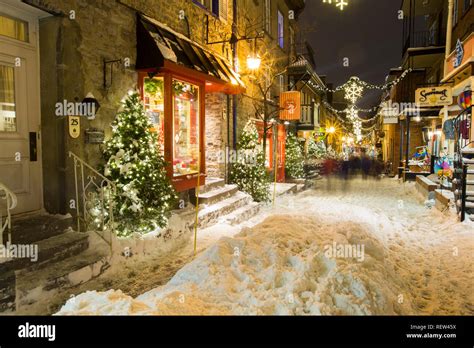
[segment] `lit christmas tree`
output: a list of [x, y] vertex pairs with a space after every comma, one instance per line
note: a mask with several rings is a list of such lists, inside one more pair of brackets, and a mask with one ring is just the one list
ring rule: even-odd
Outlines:
[[323, 141], [316, 142], [316, 140], [312, 137], [309, 138], [308, 149], [308, 158], [317, 159], [323, 159], [325, 158], [327, 154], [327, 150], [325, 145]]
[[304, 177], [304, 158], [302, 149], [297, 138], [294, 134], [289, 134], [286, 141], [286, 155], [285, 166], [286, 174], [289, 178], [293, 178], [295, 179]]
[[176, 194], [170, 183], [165, 170], [166, 164], [163, 157], [159, 152], [159, 145], [157, 135], [151, 132], [152, 125], [146, 115], [138, 93], [133, 93], [124, 102], [123, 109], [117, 116], [112, 126], [113, 132], [111, 139], [107, 141], [104, 156], [107, 162], [104, 169], [104, 175], [117, 185], [117, 194], [114, 199], [114, 213], [117, 224], [117, 236], [126, 237], [136, 232], [142, 234], [167, 225], [167, 219], [176, 199]]
[[236, 161], [232, 164], [230, 176], [231, 182], [237, 185], [241, 191], [245, 192], [251, 195], [256, 202], [269, 201], [269, 182], [265, 166], [263, 153], [261, 146], [258, 142], [258, 132], [253, 122], [249, 120], [244, 129], [239, 142], [237, 146], [239, 151], [239, 155]]

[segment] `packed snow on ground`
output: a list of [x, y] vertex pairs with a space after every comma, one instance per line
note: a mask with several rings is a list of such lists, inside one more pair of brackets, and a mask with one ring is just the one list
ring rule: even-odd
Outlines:
[[402, 184], [397, 181], [387, 179], [380, 181], [353, 180], [349, 182], [329, 181], [319, 183], [316, 189], [294, 196], [280, 197], [275, 208], [269, 207], [263, 213], [266, 218], [260, 225], [245, 229], [233, 236], [225, 235], [191, 262], [186, 265], [165, 285], [133, 298], [119, 291], [98, 292], [86, 292], [68, 301], [58, 315], [220, 315], [224, 314], [265, 315], [291, 314], [300, 315], [446, 314], [474, 314], [472, 289], [474, 285], [473, 274], [474, 228], [472, 223], [459, 224], [453, 214], [430, 208], [416, 195], [413, 184]]

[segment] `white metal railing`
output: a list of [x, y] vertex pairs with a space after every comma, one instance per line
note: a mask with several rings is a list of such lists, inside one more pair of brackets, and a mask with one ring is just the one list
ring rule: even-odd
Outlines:
[[17, 198], [15, 194], [4, 185], [5, 184], [0, 183], [0, 200], [6, 200], [6, 217], [4, 221], [1, 208], [0, 210], [0, 245], [3, 244], [3, 235], [5, 230], [8, 230], [8, 242], [11, 243], [11, 212], [17, 205]]
[[[73, 158], [74, 164], [75, 192], [76, 197], [75, 206], [78, 232], [80, 232], [83, 226], [85, 230], [97, 232], [110, 246], [112, 243], [112, 236], [114, 229], [114, 197], [116, 194], [116, 188], [115, 184], [84, 161], [78, 156], [71, 151], [68, 156]], [[110, 238], [108, 241], [101, 233], [106, 231], [110, 233]]]

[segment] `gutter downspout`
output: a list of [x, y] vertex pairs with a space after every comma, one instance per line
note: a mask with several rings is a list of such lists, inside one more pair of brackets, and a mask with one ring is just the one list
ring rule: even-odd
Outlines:
[[[233, 135], [232, 139], [233, 145], [233, 149], [236, 150], [237, 142], [237, 96], [234, 94], [232, 97], [232, 109], [233, 131]], [[237, 0], [233, 0], [233, 18], [232, 31], [234, 35], [237, 35]], [[237, 52], [237, 42], [232, 44], [233, 60], [233, 66], [235, 71], [237, 64], [238, 55]]]
[[449, 57], [451, 52], [452, 40], [453, 18], [454, 0], [449, 0], [448, 9], [447, 27], [446, 42], [445, 58], [444, 67], [444, 77], [446, 77], [447, 73], [447, 61]]
[[[448, 15], [447, 22], [446, 45], [445, 53], [444, 68], [444, 73], [443, 80], [445, 79], [448, 73], [448, 60], [451, 52], [452, 40], [453, 25], [454, 5], [454, 0], [448, 0]], [[449, 118], [449, 107], [444, 105], [443, 120], [443, 126], [445, 121]]]

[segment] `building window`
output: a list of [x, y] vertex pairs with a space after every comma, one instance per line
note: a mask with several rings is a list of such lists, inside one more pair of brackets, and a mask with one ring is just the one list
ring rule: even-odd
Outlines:
[[264, 28], [267, 33], [271, 34], [271, 0], [265, 0], [264, 5], [265, 7], [264, 12], [265, 28]]
[[286, 87], [285, 82], [285, 76], [283, 75], [279, 75], [279, 83], [280, 93], [286, 92], [285, 91]]
[[289, 29], [290, 34], [289, 38], [290, 42], [290, 49], [293, 53], [294, 52], [296, 51], [295, 42], [295, 32], [293, 28], [293, 27], [290, 26]]
[[29, 42], [29, 35], [28, 33], [29, 27], [27, 22], [2, 14], [0, 14], [0, 35], [8, 37], [17, 40], [25, 42]]
[[15, 90], [15, 76], [14, 67], [4, 65], [0, 65], [0, 132], [17, 132], [16, 115]]
[[164, 79], [161, 77], [156, 77], [152, 79], [148, 78], [144, 78], [144, 106], [147, 114], [153, 126], [152, 131], [157, 134], [160, 146], [160, 150], [163, 155], [164, 151], [164, 130], [165, 132], [164, 123], [165, 118], [164, 111]]
[[319, 125], [320, 123], [320, 104], [317, 104], [313, 101], [312, 100], [314, 115], [313, 114], [314, 119], [314, 123], [315, 125]]
[[467, 12], [470, 8], [472, 5], [473, 0], [464, 0], [463, 14]]
[[281, 48], [284, 48], [284, 18], [282, 13], [278, 10], [278, 43]]
[[217, 17], [224, 20], [227, 20], [228, 2], [230, 0], [193, 0], [193, 2], [206, 9], [216, 16]]
[[173, 92], [173, 173], [175, 177], [184, 175], [197, 174], [199, 169], [200, 144], [199, 139], [200, 126], [199, 91], [199, 87], [189, 83], [175, 79], [172, 84]]

